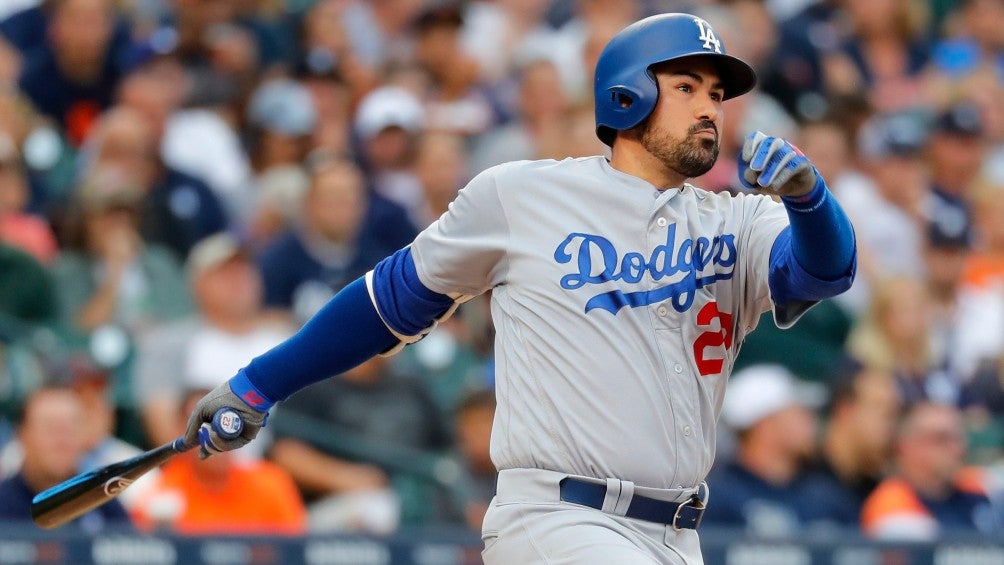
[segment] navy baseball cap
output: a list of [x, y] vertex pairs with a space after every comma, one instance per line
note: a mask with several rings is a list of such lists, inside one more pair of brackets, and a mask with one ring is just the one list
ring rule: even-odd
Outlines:
[[966, 102], [960, 102], [943, 111], [935, 120], [934, 129], [939, 132], [966, 137], [982, 137], [984, 130], [980, 109], [976, 105]]
[[928, 130], [922, 117], [912, 112], [903, 111], [889, 114], [877, 115], [868, 120], [860, 129], [858, 139], [858, 146], [860, 153], [864, 156], [876, 159], [899, 156], [904, 157], [918, 156], [924, 150], [928, 139]]

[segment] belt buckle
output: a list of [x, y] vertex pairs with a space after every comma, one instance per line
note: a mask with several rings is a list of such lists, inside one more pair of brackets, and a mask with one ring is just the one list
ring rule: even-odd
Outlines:
[[705, 510], [709, 492], [707, 483], [702, 481], [698, 488], [698, 491], [687, 501], [678, 505], [674, 513], [671, 526], [675, 532], [679, 532], [683, 529], [676, 524], [680, 516], [681, 510], [686, 507], [693, 508], [701, 512], [694, 524], [694, 530], [698, 527], [703, 516], [703, 511]]

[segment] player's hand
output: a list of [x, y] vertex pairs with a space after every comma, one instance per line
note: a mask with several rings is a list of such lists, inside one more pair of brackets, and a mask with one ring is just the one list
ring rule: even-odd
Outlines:
[[759, 130], [746, 136], [742, 150], [738, 158], [738, 172], [740, 182], [747, 188], [781, 196], [794, 197], [803, 196], [812, 190], [818, 180], [818, 172], [809, 160], [795, 147], [784, 139], [765, 135]]
[[[268, 413], [253, 408], [233, 392], [228, 381], [222, 384], [199, 400], [188, 420], [185, 436], [185, 443], [189, 445], [200, 445], [199, 458], [204, 459], [213, 454], [237, 449], [245, 445], [255, 438], [260, 429], [265, 425]], [[215, 414], [224, 407], [237, 411], [243, 422], [243, 428], [236, 437], [229, 439], [222, 438], [211, 424]]]

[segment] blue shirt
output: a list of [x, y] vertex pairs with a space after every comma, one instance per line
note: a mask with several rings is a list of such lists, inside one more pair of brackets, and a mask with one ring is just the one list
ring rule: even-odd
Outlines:
[[363, 225], [354, 243], [354, 248], [344, 263], [336, 265], [320, 263], [308, 250], [302, 232], [291, 230], [281, 235], [264, 249], [258, 259], [264, 276], [265, 301], [268, 306], [293, 309], [308, 316], [318, 309], [339, 290], [374, 267], [378, 262], [411, 242], [418, 233], [403, 208], [375, 195], [371, 195]]
[[731, 461], [716, 467], [708, 477], [710, 493], [708, 508], [702, 522], [702, 527], [744, 529], [756, 534], [793, 535], [811, 526], [839, 526], [840, 520], [834, 516], [834, 509], [846, 506], [846, 494], [836, 487], [821, 474], [813, 472], [801, 472], [788, 484], [778, 485], [766, 481], [735, 462]]
[[142, 235], [149, 241], [159, 243], [173, 250], [180, 260], [184, 260], [190, 250], [199, 240], [228, 228], [228, 219], [222, 203], [206, 182], [196, 177], [168, 168], [151, 189], [142, 223]]

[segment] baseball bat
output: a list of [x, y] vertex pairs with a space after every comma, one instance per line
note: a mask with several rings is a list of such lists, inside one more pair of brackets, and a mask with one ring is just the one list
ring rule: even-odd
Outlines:
[[[30, 509], [32, 518], [36, 524], [46, 529], [56, 528], [111, 500], [142, 475], [159, 466], [174, 456], [194, 448], [197, 444], [187, 445], [182, 436], [173, 441], [147, 451], [131, 458], [80, 474], [40, 493], [33, 498]], [[240, 435], [244, 424], [237, 412], [226, 407], [216, 412], [212, 421], [212, 428], [222, 439], [232, 439]], [[209, 432], [204, 423], [203, 433]]]

